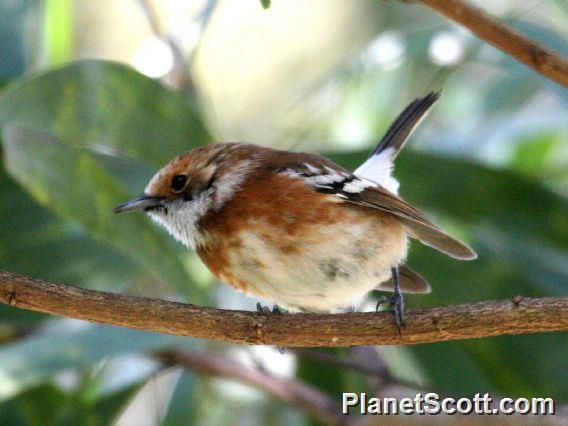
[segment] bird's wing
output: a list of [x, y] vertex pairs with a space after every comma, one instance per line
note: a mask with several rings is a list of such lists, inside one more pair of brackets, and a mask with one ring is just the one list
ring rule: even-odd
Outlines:
[[340, 167], [331, 163], [317, 164], [303, 163], [301, 167], [290, 168], [285, 171], [291, 176], [296, 176], [304, 178], [306, 184], [318, 192], [331, 195], [340, 199], [341, 201], [379, 210], [396, 216], [405, 226], [409, 235], [425, 244], [454, 258], [466, 260], [474, 259], [478, 256], [470, 247], [439, 229], [435, 224], [428, 220], [424, 214], [393, 193], [371, 181], [360, 178]]
[[[402, 264], [399, 268], [399, 282], [402, 291], [406, 293], [431, 293], [431, 288], [429, 284], [423, 276], [406, 265]], [[392, 291], [394, 288], [394, 284], [392, 278], [382, 283], [376, 287], [377, 290], [388, 291]]]
[[419, 240], [424, 244], [436, 249], [456, 259], [470, 260], [478, 257], [470, 247], [439, 229], [435, 224], [428, 220], [422, 212], [409, 204], [401, 198], [378, 186], [367, 185], [363, 183], [358, 183], [355, 187], [359, 191], [351, 192], [349, 187], [345, 188], [342, 195], [346, 201], [359, 205], [378, 209], [396, 216], [405, 226], [410, 236]]

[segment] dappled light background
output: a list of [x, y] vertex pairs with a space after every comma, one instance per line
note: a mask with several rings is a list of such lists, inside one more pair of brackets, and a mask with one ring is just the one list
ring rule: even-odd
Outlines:
[[[236, 309], [253, 309], [257, 301], [216, 282], [194, 253], [190, 253], [141, 215], [112, 216], [113, 206], [142, 192], [150, 176], [171, 158], [198, 145], [220, 141], [246, 141], [280, 148], [320, 152], [354, 170], [396, 116], [412, 99], [438, 89], [443, 95], [398, 160], [396, 173], [403, 197], [424, 210], [444, 228], [471, 244], [481, 256], [476, 262], [459, 263], [413, 242], [408, 264], [422, 272], [433, 286], [433, 294], [408, 297], [408, 307], [435, 306], [517, 296], [565, 296], [568, 282], [568, 90], [544, 78], [436, 14], [416, 4], [396, 1], [274, 0], [266, 11], [258, 0], [188, 1], [160, 0], [54, 0], [43, 2], [3, 0], [0, 5], [0, 117], [2, 161], [0, 169], [0, 269], [78, 286]], [[478, 392], [498, 396], [555, 397], [559, 405], [568, 404], [568, 339], [562, 334], [528, 335], [405, 347], [400, 346], [320, 351], [341, 359], [361, 363], [382, 373], [373, 375], [320, 362], [290, 349], [283, 354], [269, 347], [242, 347], [108, 327], [40, 315], [0, 306], [0, 424], [59, 424], [87, 419], [94, 424], [307, 424], [313, 420], [306, 413], [242, 384], [159, 364], [151, 354], [166, 348], [213, 352], [278, 377], [295, 378], [340, 401], [341, 392], [367, 392], [388, 396], [411, 396], [426, 389], [446, 395], [471, 396]], [[549, 48], [568, 56], [568, 8], [562, 1], [472, 1]], [[377, 293], [364, 307], [373, 310]]]

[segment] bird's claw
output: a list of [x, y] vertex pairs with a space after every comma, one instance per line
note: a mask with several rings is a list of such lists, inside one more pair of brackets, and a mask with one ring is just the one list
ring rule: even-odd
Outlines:
[[256, 307], [257, 312], [263, 314], [267, 315], [276, 314], [281, 314], [282, 312], [278, 306], [277, 305], [273, 305], [272, 311], [268, 306], [262, 306], [261, 303], [257, 302]]
[[378, 312], [380, 308], [388, 303], [390, 307], [391, 301], [391, 299], [390, 299], [385, 296], [380, 296], [377, 301], [375, 309], [375, 312]]
[[395, 294], [389, 298], [385, 296], [380, 297], [377, 302], [375, 311], [378, 312], [382, 306], [388, 305], [388, 309], [392, 311], [394, 318], [396, 326], [400, 335], [400, 330], [405, 326], [404, 305], [404, 301], [400, 294]]

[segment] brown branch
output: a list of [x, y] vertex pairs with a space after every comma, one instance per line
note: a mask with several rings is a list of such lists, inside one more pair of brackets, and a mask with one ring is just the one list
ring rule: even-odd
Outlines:
[[263, 391], [275, 398], [308, 413], [325, 424], [344, 424], [346, 419], [341, 413], [341, 407], [318, 389], [293, 379], [276, 377], [262, 370], [246, 366], [229, 358], [212, 353], [201, 354], [193, 351], [183, 351], [178, 350], [164, 352], [157, 355], [158, 359], [167, 365], [175, 365], [203, 374], [235, 381], [245, 384]]
[[568, 87], [568, 60], [560, 55], [533, 41], [497, 19], [490, 16], [480, 9], [462, 0], [413, 0], [418, 3], [436, 11], [467, 28], [478, 37], [518, 60], [549, 79], [563, 86]]
[[245, 344], [265, 344], [289, 347], [345, 346], [391, 344], [413, 344], [502, 335], [568, 330], [568, 297], [523, 299], [518, 297], [511, 300], [482, 302], [444, 307], [411, 310], [407, 312], [406, 327], [398, 333], [390, 313], [303, 314], [260, 314], [256, 312], [224, 310], [166, 301], [84, 289], [37, 280], [7, 272], [0, 272], [0, 302], [21, 308], [95, 322], [144, 330]]

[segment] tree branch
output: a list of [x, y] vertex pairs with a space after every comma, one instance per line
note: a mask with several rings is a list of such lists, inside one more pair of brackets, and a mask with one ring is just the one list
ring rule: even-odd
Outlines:
[[480, 9], [462, 0], [413, 0], [418, 3], [436, 11], [467, 28], [478, 37], [518, 60], [549, 79], [563, 86], [568, 87], [568, 60], [560, 55], [535, 42], [498, 20], [490, 16]]
[[95, 322], [143, 330], [246, 344], [265, 344], [289, 347], [346, 346], [392, 344], [413, 344], [502, 335], [568, 330], [568, 297], [523, 299], [519, 297], [503, 301], [491, 301], [445, 307], [411, 310], [407, 312], [406, 327], [399, 333], [393, 323], [392, 314], [387, 312], [373, 313], [319, 314], [260, 314], [256, 312], [223, 310], [161, 300], [84, 289], [41, 281], [7, 272], [0, 271], [0, 302], [21, 308]]
[[275, 398], [310, 414], [325, 424], [339, 424], [344, 423], [346, 419], [341, 415], [341, 407], [318, 389], [293, 379], [276, 377], [266, 372], [256, 368], [248, 367], [229, 358], [212, 353], [202, 354], [192, 351], [173, 350], [157, 354], [157, 358], [165, 364], [179, 366], [202, 374], [236, 381], [253, 387], [263, 391]]

